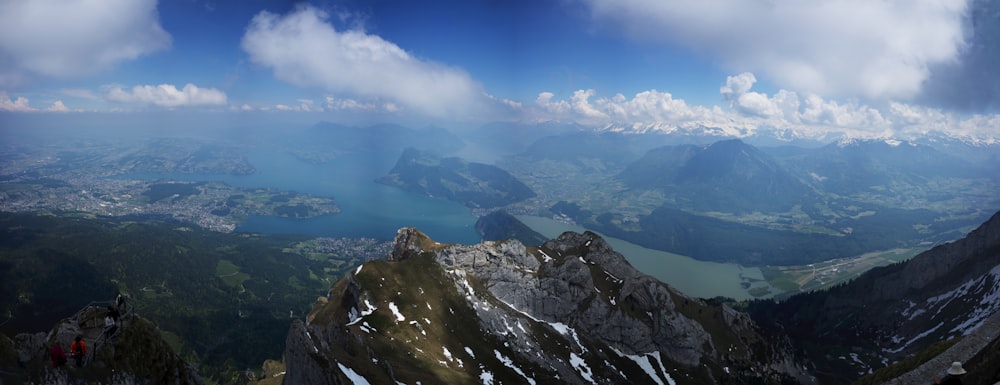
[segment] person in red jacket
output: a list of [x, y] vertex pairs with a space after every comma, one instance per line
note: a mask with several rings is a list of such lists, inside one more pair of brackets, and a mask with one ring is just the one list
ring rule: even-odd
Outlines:
[[83, 367], [83, 361], [85, 357], [87, 352], [86, 345], [81, 336], [77, 336], [75, 340], [71, 345], [71, 352], [70, 356], [74, 358], [76, 362], [77, 367]]
[[53, 368], [57, 368], [61, 366], [66, 363], [66, 357], [64, 351], [58, 343], [57, 343], [52, 346], [50, 353], [50, 357], [53, 364]]

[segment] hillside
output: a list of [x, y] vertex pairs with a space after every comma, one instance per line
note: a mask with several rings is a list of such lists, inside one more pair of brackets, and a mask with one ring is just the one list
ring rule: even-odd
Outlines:
[[398, 187], [411, 192], [452, 200], [474, 208], [489, 208], [503, 206], [536, 196], [532, 190], [507, 172], [495, 166], [474, 162], [467, 162], [459, 158], [440, 158], [412, 148], [407, 148], [401, 155], [396, 164], [387, 175], [376, 180], [380, 183]]
[[350, 246], [351, 254], [339, 254], [324, 246], [334, 240], [320, 241], [304, 237], [224, 234], [188, 227], [178, 223], [147, 218], [101, 219], [71, 216], [37, 216], [0, 213], [0, 307], [3, 311], [0, 331], [9, 336], [24, 332], [32, 333], [45, 330], [97, 298], [112, 298], [117, 290], [129, 294], [137, 312], [155, 323], [170, 339], [177, 353], [196, 364], [205, 377], [225, 384], [236, 373], [282, 351], [285, 328], [290, 318], [307, 313], [311, 298], [365, 258], [362, 245]]
[[644, 384], [782, 383], [795, 383], [784, 370], [792, 369], [780, 351], [762, 341], [747, 316], [724, 305], [704, 302], [684, 295], [634, 269], [594, 233], [567, 233], [538, 247], [526, 247], [515, 241], [491, 242], [467, 246], [438, 244], [415, 229], [400, 229], [390, 260], [368, 262], [332, 287], [327, 296], [319, 298], [305, 322], [294, 321], [286, 339], [284, 383], [336, 384], [345, 383], [497, 383]]
[[863, 374], [922, 351], [936, 342], [964, 336], [974, 331], [1000, 309], [1000, 212], [961, 240], [935, 247], [904, 262], [871, 270], [851, 282], [823, 291], [797, 295], [779, 303], [761, 301], [751, 304], [750, 315], [774, 335], [788, 336], [796, 343], [796, 347], [817, 366], [817, 375], [828, 384], [848, 383]]

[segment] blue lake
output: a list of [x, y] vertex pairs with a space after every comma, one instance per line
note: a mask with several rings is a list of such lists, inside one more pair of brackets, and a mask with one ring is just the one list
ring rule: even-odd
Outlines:
[[236, 231], [276, 234], [302, 234], [331, 237], [368, 237], [382, 239], [392, 239], [400, 227], [416, 227], [439, 242], [474, 244], [482, 240], [474, 228], [475, 218], [467, 208], [457, 203], [406, 192], [400, 189], [375, 183], [375, 179], [384, 175], [393, 167], [398, 155], [354, 154], [340, 156], [325, 164], [315, 164], [304, 162], [285, 152], [258, 149], [248, 152], [249, 161], [258, 169], [256, 173], [246, 176], [181, 174], [129, 174], [124, 177], [144, 179], [169, 179], [193, 181], [217, 181], [240, 187], [255, 188], [273, 188], [333, 198], [342, 211], [338, 214], [305, 219], [296, 219], [267, 216], [252, 216], [238, 227]]

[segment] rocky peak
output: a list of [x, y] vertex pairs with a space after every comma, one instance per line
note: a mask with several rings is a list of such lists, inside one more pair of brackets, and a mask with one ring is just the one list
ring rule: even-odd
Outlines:
[[686, 383], [718, 383], [723, 379], [775, 375], [770, 362], [783, 355], [759, 338], [749, 317], [727, 307], [684, 296], [668, 286], [635, 270], [596, 233], [566, 233], [540, 246], [530, 248], [516, 241], [489, 241], [474, 245], [448, 245], [437, 243], [412, 227], [398, 231], [393, 250], [386, 261], [368, 262], [332, 288], [329, 296], [318, 301], [307, 323], [295, 323], [290, 330], [285, 354], [286, 380], [314, 383], [340, 383], [361, 378], [371, 383], [393, 382], [412, 383], [468, 382], [561, 383], [673, 383], [675, 377]]

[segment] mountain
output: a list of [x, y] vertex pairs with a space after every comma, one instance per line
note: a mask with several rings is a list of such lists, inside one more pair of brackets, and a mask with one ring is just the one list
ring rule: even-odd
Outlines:
[[488, 148], [496, 152], [504, 154], [513, 154], [522, 152], [536, 141], [544, 137], [584, 131], [584, 127], [574, 124], [564, 124], [553, 122], [546, 122], [534, 124], [507, 122], [492, 122], [465, 133], [462, 137], [468, 142], [480, 148]]
[[495, 166], [474, 162], [467, 162], [459, 158], [440, 158], [412, 148], [407, 148], [401, 155], [396, 164], [387, 175], [376, 180], [380, 183], [401, 188], [408, 191], [435, 197], [441, 197], [461, 203], [469, 207], [489, 208], [502, 206], [533, 197], [535, 193], [523, 183], [502, 169]]
[[657, 135], [648, 135], [626, 134], [610, 132], [599, 133], [591, 132], [572, 132], [563, 134], [544, 137], [534, 142], [520, 155], [536, 160], [551, 160], [575, 163], [593, 169], [615, 168], [619, 166], [623, 166], [637, 159], [650, 149], [666, 144], [662, 140], [667, 140], [667, 136]]
[[348, 126], [326, 122], [320, 122], [299, 133], [291, 133], [282, 139], [299, 152], [305, 151], [311, 157], [315, 157], [317, 153], [345, 153], [362, 152], [372, 154], [396, 154], [408, 147], [412, 147], [440, 154], [449, 154], [463, 147], [463, 141], [452, 133], [442, 128], [430, 126], [418, 130], [393, 124], [380, 124], [362, 127]]
[[[51, 331], [46, 332], [18, 334], [12, 339], [0, 334], [0, 382], [7, 383], [70, 384], [156, 384], [199, 385], [203, 383], [196, 367], [182, 359], [162, 336], [160, 330], [149, 320], [127, 311], [121, 317], [118, 331], [110, 337], [105, 337], [103, 320], [108, 302], [95, 302], [81, 309], [71, 317], [59, 321]], [[87, 349], [83, 367], [77, 367], [74, 358], [70, 357], [70, 347], [77, 336], [81, 336]], [[65, 351], [68, 361], [62, 368], [53, 369], [49, 353], [52, 345], [58, 345]]]
[[514, 239], [526, 245], [533, 246], [541, 245], [549, 239], [533, 230], [513, 216], [502, 210], [498, 210], [490, 213], [477, 219], [475, 227], [483, 240], [490, 241], [500, 241], [510, 239]]
[[[788, 336], [817, 367], [816, 372], [824, 384], [847, 383], [868, 372], [920, 352], [935, 343], [969, 335], [1000, 310], [1000, 212], [962, 239], [935, 247], [904, 262], [870, 270], [851, 282], [823, 291], [797, 295], [779, 303], [764, 301], [751, 305], [749, 314], [767, 330], [776, 335]], [[972, 357], [970, 353], [961, 362]]]
[[804, 156], [790, 159], [789, 165], [801, 171], [804, 178], [808, 178], [825, 191], [842, 195], [849, 195], [887, 190], [886, 194], [895, 194], [897, 190], [910, 190], [925, 185], [927, 181], [937, 178], [974, 178], [982, 175], [982, 171], [972, 163], [950, 154], [939, 151], [929, 146], [909, 142], [890, 140], [852, 140], [832, 143]]
[[640, 159], [630, 164], [618, 177], [631, 188], [658, 189], [675, 194], [679, 205], [698, 211], [744, 212], [761, 211], [786, 211], [797, 205], [802, 206], [816, 201], [817, 197], [810, 187], [785, 170], [783, 166], [767, 154], [737, 139], [716, 142], [706, 147], [686, 146], [662, 147], [650, 151]]
[[594, 233], [567, 233], [538, 247], [526, 247], [515, 241], [486, 242], [476, 245], [446, 245], [435, 242], [413, 228], [399, 230], [389, 260], [368, 262], [333, 286], [326, 296], [318, 298], [306, 321], [294, 321], [289, 331], [284, 354], [285, 383], [333, 384], [352, 383], [489, 383], [647, 384], [796, 383], [788, 373], [800, 374], [783, 351], [763, 342], [749, 317], [724, 305], [691, 298], [636, 270]]

